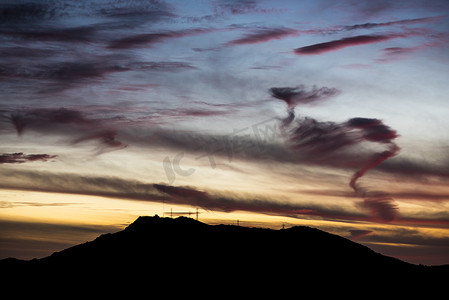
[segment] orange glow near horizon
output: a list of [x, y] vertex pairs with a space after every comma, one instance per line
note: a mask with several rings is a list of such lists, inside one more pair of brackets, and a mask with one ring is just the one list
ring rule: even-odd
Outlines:
[[[115, 232], [123, 229], [139, 216], [146, 215], [150, 216], [157, 215], [166, 217], [183, 215], [196, 218], [196, 209], [190, 206], [176, 205], [168, 203], [160, 203], [93, 196], [10, 190], [1, 190], [2, 208], [0, 212], [0, 220], [9, 224], [31, 224], [26, 227], [20, 226], [8, 233], [4, 233], [3, 239], [11, 238], [16, 241], [15, 247], [25, 246], [34, 243], [55, 244], [46, 250], [36, 247], [35, 251], [16, 250], [20, 258], [27, 259], [46, 256], [75, 244], [85, 242], [93, 239], [103, 232]], [[308, 226], [313, 227], [349, 238], [363, 244], [365, 239], [352, 237], [351, 231], [368, 231], [380, 239], [392, 240], [390, 242], [374, 241], [368, 241], [364, 244], [388, 255], [391, 253], [397, 256], [397, 249], [416, 249], [419, 244], [394, 242], [394, 232], [410, 232], [414, 237], [433, 238], [444, 238], [449, 236], [449, 227], [428, 227], [428, 225], [415, 225], [385, 224], [359, 221], [331, 220], [307, 216], [295, 218], [284, 216], [237, 211], [229, 213], [199, 209], [199, 220], [210, 225], [224, 224], [277, 229], [286, 228], [293, 226]], [[45, 226], [45, 231], [30, 234], [29, 226]], [[419, 263], [419, 256], [409, 255], [409, 261]], [[71, 237], [63, 233], [67, 228], [63, 226], [71, 227]], [[11, 249], [0, 254], [4, 256], [13, 253]], [[86, 231], [82, 228], [96, 228], [96, 230]], [[434, 256], [432, 261], [438, 261]]]

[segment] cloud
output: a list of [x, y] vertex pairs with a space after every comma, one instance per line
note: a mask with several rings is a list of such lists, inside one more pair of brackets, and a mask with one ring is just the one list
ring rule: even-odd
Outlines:
[[274, 87], [269, 90], [270, 93], [273, 97], [283, 101], [287, 104], [289, 108], [293, 108], [298, 104], [305, 104], [312, 103], [324, 100], [330, 97], [336, 96], [339, 92], [339, 90], [335, 88], [322, 87], [320, 88], [313, 86], [312, 90], [307, 91], [305, 85], [300, 85], [296, 87]]
[[213, 29], [185, 29], [187, 30], [171, 31], [152, 33], [137, 34], [125, 37], [111, 41], [106, 48], [113, 49], [128, 49], [140, 47], [151, 47], [153, 44], [162, 42], [168, 39], [178, 38], [200, 34], [208, 33], [213, 31]]
[[[118, 150], [122, 149], [130, 143], [137, 145], [154, 146], [155, 144], [172, 148], [190, 151], [198, 150], [208, 143], [220, 144], [219, 137], [182, 132], [178, 134], [172, 130], [166, 130], [159, 128], [148, 128], [149, 125], [162, 124], [188, 120], [227, 115], [235, 113], [236, 109], [232, 106], [213, 106], [205, 107], [201, 104], [201, 107], [176, 107], [172, 109], [155, 109], [151, 111], [130, 107], [91, 106], [83, 107], [78, 106], [74, 109], [70, 108], [51, 108], [6, 110], [1, 114], [6, 126], [2, 130], [9, 130], [14, 129], [18, 135], [35, 132], [62, 136], [72, 145], [95, 140], [98, 144], [96, 151], [99, 155], [105, 151]], [[225, 143], [227, 137], [223, 137], [221, 142]]]
[[378, 220], [385, 222], [390, 222], [396, 219], [399, 215], [399, 210], [393, 198], [388, 193], [376, 191], [367, 190], [358, 186], [355, 189], [356, 195], [363, 198], [363, 202], [360, 204], [360, 207], [370, 212], [371, 215]]
[[373, 231], [369, 230], [364, 230], [357, 229], [353, 230], [350, 230], [350, 238], [354, 241], [356, 241], [364, 237], [373, 233]]
[[447, 17], [445, 16], [434, 16], [432, 17], [417, 18], [411, 19], [406, 19], [394, 21], [378, 23], [370, 23], [358, 24], [347, 26], [343, 26], [344, 31], [345, 30], [349, 30], [370, 29], [380, 27], [392, 26], [397, 25], [409, 25], [425, 23], [434, 22]]
[[53, 21], [70, 20], [81, 18], [88, 22], [97, 21], [97, 26], [102, 27], [98, 20], [106, 19], [106, 24], [112, 29], [125, 28], [131, 29], [147, 23], [155, 23], [171, 19], [176, 17], [175, 11], [174, 7], [162, 1], [145, 1], [141, 0], [131, 1], [111, 1], [100, 1], [102, 2], [82, 1], [72, 2], [69, 4], [65, 1], [46, 1], [47, 3], [30, 2], [26, 3], [16, 3], [12, 4], [4, 3], [0, 4], [0, 23], [8, 27], [25, 28], [34, 28], [29, 26], [33, 24], [44, 24], [49, 27], [54, 25]]
[[214, 2], [214, 11], [215, 15], [219, 15], [222, 16], [230, 14], [234, 15], [255, 14], [265, 14], [269, 13], [280, 12], [281, 10], [273, 8], [263, 8], [259, 6], [260, 2], [259, 0], [219, 0]]
[[11, 170], [3, 169], [0, 173], [0, 188], [8, 189], [27, 190], [46, 192], [101, 196], [119, 199], [169, 203], [202, 208], [208, 210], [228, 212], [239, 211], [244, 211], [287, 216], [298, 218], [306, 216], [330, 219], [336, 219], [352, 221], [360, 219], [369, 220], [370, 218], [363, 214], [348, 211], [337, 206], [322, 206], [318, 204], [302, 204], [255, 196], [244, 197], [235, 195], [219, 194], [213, 192], [199, 190], [193, 187], [187, 187], [148, 183], [114, 177], [97, 177], [67, 174], [44, 172]]
[[22, 135], [27, 131], [34, 131], [57, 134], [62, 134], [71, 138], [74, 144], [90, 140], [94, 140], [100, 143], [101, 147], [98, 149], [99, 153], [109, 150], [116, 149], [121, 149], [127, 145], [115, 139], [118, 132], [107, 120], [96, 118], [88, 118], [80, 111], [71, 109], [61, 108], [56, 109], [27, 109], [13, 112], [7, 117], [15, 128], [18, 135]]
[[[215, 161], [214, 155], [227, 156], [230, 162], [234, 157], [247, 157], [251, 159], [262, 159], [339, 168], [357, 168], [349, 183], [350, 187], [364, 200], [360, 206], [380, 220], [389, 221], [393, 220], [397, 214], [397, 208], [392, 198], [385, 193], [365, 189], [356, 183], [365, 173], [396, 154], [399, 149], [393, 142], [398, 134], [378, 119], [354, 118], [343, 123], [321, 122], [311, 118], [296, 118], [292, 110], [287, 126], [288, 148], [267, 141], [257, 140], [254, 132], [254, 136], [213, 136], [193, 134], [177, 134], [173, 132], [158, 130], [152, 132], [151, 145], [163, 146], [199, 154], [205, 152], [213, 167]], [[19, 134], [31, 130], [42, 132], [68, 135], [74, 144], [92, 140], [100, 143], [96, 153], [124, 148], [129, 143], [139, 144], [146, 140], [122, 128], [120, 130], [114, 119], [88, 117], [80, 111], [67, 109], [38, 109], [15, 112], [9, 118]], [[329, 89], [313, 89], [307, 92], [297, 89], [281, 88], [271, 90], [275, 95], [287, 103], [294, 101], [298, 103], [317, 100], [334, 93]], [[201, 117], [227, 113], [222, 110], [208, 110], [176, 109], [168, 113], [173, 117]], [[363, 148], [364, 143], [371, 143], [375, 146], [370, 149]], [[130, 120], [130, 127], [135, 122]], [[121, 135], [122, 139], [116, 137]]]
[[0, 164], [4, 164], [9, 163], [7, 164], [21, 163], [37, 161], [44, 161], [44, 162], [57, 157], [57, 155], [39, 154], [30, 154], [26, 155], [21, 152], [17, 152], [19, 153], [8, 153], [0, 154]]
[[344, 38], [337, 40], [315, 44], [294, 49], [294, 52], [299, 55], [315, 55], [338, 50], [348, 47], [369, 44], [378, 43], [405, 36], [402, 34], [379, 34], [375, 35], [359, 35], [357, 36]]
[[[310, 118], [306, 118], [297, 120], [291, 123], [290, 132], [290, 147], [313, 163], [326, 166], [333, 166], [358, 168], [350, 180], [349, 185], [355, 192], [357, 196], [364, 198], [363, 206], [370, 211], [372, 215], [384, 221], [391, 221], [397, 216], [397, 209], [392, 198], [386, 194], [367, 190], [358, 185], [357, 181], [367, 172], [389, 158], [396, 155], [400, 148], [392, 141], [397, 137], [397, 133], [377, 119], [357, 118], [351, 119], [344, 123], [324, 122], [320, 122]], [[387, 149], [381, 152], [364, 150], [363, 157], [354, 155], [355, 151], [362, 151], [360, 147], [366, 142], [384, 145]]]
[[[57, 173], [1, 169], [0, 174], [0, 188], [6, 189], [29, 190], [35, 191], [99, 196], [127, 200], [145, 201], [186, 205], [207, 210], [228, 212], [241, 211], [253, 212], [271, 215], [281, 215], [296, 218], [319, 218], [329, 220], [337, 220], [350, 222], [359, 221], [366, 221], [377, 222], [378, 220], [375, 216], [371, 216], [355, 211], [351, 211], [337, 205], [332, 206], [315, 203], [302, 203], [288, 202], [278, 199], [261, 196], [245, 196], [201, 190], [194, 187], [149, 183], [115, 177], [96, 177], [65, 173]], [[435, 220], [431, 218], [413, 219], [403, 219], [411, 224], [416, 223], [431, 224], [436, 222], [440, 224], [448, 224], [447, 220]]]
[[81, 27], [65, 28], [60, 28], [28, 29], [18, 29], [14, 28], [13, 30], [0, 30], [0, 35], [8, 36], [13, 38], [30, 41], [53, 42], [51, 41], [69, 43], [94, 42], [95, 38], [96, 28], [91, 26], [79, 26]]
[[417, 51], [429, 48], [439, 46], [441, 42], [433, 42], [431, 43], [426, 43], [413, 47], [390, 47], [382, 49], [382, 53], [383, 52], [381, 56], [375, 60], [378, 63], [386, 63], [406, 58], [410, 55], [409, 54], [413, 53]]
[[435, 177], [440, 179], [440, 180], [449, 178], [449, 161], [447, 160], [439, 163], [429, 162], [426, 158], [421, 160], [419, 159], [414, 159], [403, 157], [397, 157], [393, 159], [386, 161], [378, 166], [377, 170], [393, 175], [397, 175], [398, 177], [403, 178], [406, 176], [407, 180], [414, 180], [429, 179]]
[[272, 29], [262, 29], [246, 35], [238, 39], [233, 40], [225, 44], [229, 46], [234, 45], [238, 45], [253, 44], [262, 43], [270, 41], [274, 39], [281, 39], [286, 37], [300, 34], [297, 30], [286, 28], [274, 28]]
[[25, 129], [42, 130], [50, 130], [54, 129], [54, 126], [64, 125], [83, 126], [91, 126], [99, 123], [99, 120], [87, 119], [80, 111], [64, 108], [57, 109], [28, 109], [12, 112], [9, 118], [19, 135], [23, 133]]
[[92, 8], [89, 10], [94, 10], [96, 15], [108, 18], [111, 20], [113, 25], [121, 25], [125, 28], [132, 28], [149, 23], [158, 23], [166, 21], [172, 21], [177, 18], [176, 9], [170, 4], [164, 1], [152, 1], [139, 0], [135, 1], [112, 1], [106, 4], [102, 3], [92, 3]]
[[[381, 120], [369, 118], [353, 118], [344, 123], [326, 122], [321, 122], [311, 118], [295, 118], [294, 107], [298, 104], [303, 104], [319, 100], [337, 93], [335, 89], [323, 88], [319, 89], [313, 88], [312, 92], [304, 92], [302, 88], [274, 88], [270, 89], [272, 96], [286, 102], [288, 115], [282, 122], [282, 128], [288, 137], [289, 147], [304, 161], [317, 165], [358, 169], [353, 175], [348, 185], [353, 189], [357, 196], [364, 198], [363, 202], [360, 206], [366, 209], [375, 217], [385, 222], [391, 221], [397, 217], [398, 211], [393, 199], [387, 194], [362, 188], [357, 182], [367, 172], [398, 153], [400, 148], [392, 141], [398, 137], [397, 132], [384, 124]], [[375, 151], [363, 151], [363, 157], [354, 154], [361, 151], [361, 146], [367, 143], [375, 143], [387, 148], [381, 152]]]
[[32, 22], [41, 21], [45, 19], [51, 19], [54, 15], [54, 11], [49, 5], [42, 3], [33, 3], [4, 3], [0, 5], [0, 24], [7, 25], [19, 25], [25, 22], [29, 23]]
[[68, 61], [55, 63], [39, 64], [29, 64], [19, 67], [15, 65], [10, 66], [6, 65], [0, 69], [0, 77], [5, 79], [12, 78], [46, 80], [52, 80], [61, 86], [70, 87], [74, 83], [89, 83], [94, 79], [103, 79], [108, 75], [114, 73], [121, 72], [138, 71], [142, 72], [147, 71], [169, 71], [171, 72], [192, 69], [196, 68], [189, 63], [177, 61], [135, 61], [128, 57], [99, 57], [90, 57], [82, 61]]
[[15, 202], [9, 201], [0, 201], [0, 208], [11, 208], [24, 206], [37, 207], [56, 206], [70, 206], [68, 205], [79, 204], [77, 203], [57, 202], [49, 203], [33, 202], [19, 201], [21, 202], [13, 201]]
[[386, 0], [368, 1], [357, 1], [349, 0], [348, 7], [355, 10], [355, 14], [359, 17], [366, 18], [370, 18], [380, 16], [387, 14], [394, 14], [405, 9], [410, 10], [410, 9], [423, 12], [424, 11], [429, 11], [433, 13], [440, 13], [447, 10], [449, 8], [447, 2], [443, 0], [429, 1], [431, 2], [421, 1], [409, 1], [405, 2], [397, 1]]

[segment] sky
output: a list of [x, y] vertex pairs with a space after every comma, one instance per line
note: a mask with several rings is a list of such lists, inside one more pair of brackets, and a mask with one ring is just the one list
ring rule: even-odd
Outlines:
[[188, 213], [209, 224], [231, 224], [275, 228], [298, 225], [311, 226], [349, 238], [378, 252], [417, 264], [449, 264], [449, 32], [449, 4], [446, 0], [372, 1], [345, 0], [281, 1], [246, 0], [186, 1], [113, 0], [81, 1], [0, 1], [0, 257], [38, 258], [94, 238], [100, 234], [120, 230], [140, 215], [174, 216]]

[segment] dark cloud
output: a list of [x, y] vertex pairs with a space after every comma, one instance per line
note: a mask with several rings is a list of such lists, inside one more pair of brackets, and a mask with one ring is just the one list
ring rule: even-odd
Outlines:
[[357, 36], [344, 38], [337, 40], [315, 44], [308, 46], [301, 47], [294, 50], [295, 53], [301, 55], [315, 55], [337, 50], [348, 47], [368, 44], [384, 42], [393, 39], [400, 37], [405, 37], [401, 34], [378, 34], [376, 35], [359, 35]]
[[249, 34], [248, 34], [241, 38], [230, 41], [225, 45], [237, 45], [252, 44], [263, 43], [275, 39], [281, 39], [290, 36], [299, 34], [297, 30], [286, 28], [275, 28], [271, 29], [261, 29]]
[[[154, 109], [150, 111], [143, 111], [139, 109], [102, 106], [88, 106], [75, 109], [69, 108], [51, 108], [6, 110], [0, 114], [4, 122], [4, 130], [15, 130], [18, 135], [35, 132], [62, 136], [72, 144], [76, 144], [88, 141], [95, 141], [99, 144], [98, 153], [111, 150], [118, 150], [124, 148], [130, 143], [137, 145], [153, 146], [158, 145], [187, 151], [204, 150], [207, 145], [214, 147], [223, 147], [224, 143], [230, 144], [229, 137], [221, 137], [181, 132], [176, 132], [172, 130], [155, 129], [147, 128], [150, 124], [153, 128], [155, 124], [168, 123], [176, 121], [227, 115], [235, 113], [235, 108], [227, 106], [199, 107], [175, 107], [171, 109]], [[253, 148], [255, 142], [251, 141]], [[136, 128], [146, 128], [141, 130]]]
[[158, 22], [167, 18], [175, 17], [176, 16], [174, 7], [164, 1], [154, 1], [156, 0], [146, 1], [123, 1], [122, 3], [115, 1], [108, 6], [104, 6], [99, 5], [96, 13], [99, 15], [111, 18], [125, 19], [129, 22], [137, 19], [143, 23], [148, 22]]
[[380, 171], [386, 172], [393, 175], [396, 175], [401, 178], [405, 177], [409, 180], [417, 179], [417, 180], [434, 178], [435, 177], [443, 179], [445, 178], [449, 178], [449, 160], [443, 161], [438, 163], [430, 161], [428, 161], [428, 156], [420, 160], [402, 157], [397, 157], [381, 164], [377, 169]]
[[127, 65], [129, 70], [144, 71], [165, 71], [172, 72], [193, 69], [197, 68], [191, 64], [187, 62], [175, 61], [150, 61], [148, 62], [142, 61], [140, 62], [133, 62]]
[[443, 0], [427, 1], [415, 0], [403, 2], [403, 1], [382, 0], [372, 1], [367, 1], [347, 0], [348, 7], [355, 10], [357, 17], [368, 18], [368, 17], [381, 16], [385, 14], [393, 14], [400, 10], [400, 11], [413, 9], [421, 12], [426, 11], [434, 13], [440, 13], [443, 11], [447, 11], [449, 8], [448, 2]]
[[371, 23], [357, 24], [349, 26], [344, 26], [342, 29], [347, 30], [370, 29], [380, 27], [392, 26], [397, 25], [410, 25], [424, 23], [434, 22], [442, 19], [446, 17], [447, 16], [436, 16], [432, 17], [417, 18], [411, 19], [406, 19], [394, 21], [378, 23]]
[[117, 129], [106, 120], [97, 118], [89, 118], [80, 111], [71, 109], [60, 108], [58, 109], [35, 109], [15, 111], [6, 116], [15, 128], [18, 134], [20, 135], [27, 131], [34, 131], [47, 133], [60, 134], [71, 137], [73, 143], [79, 143], [84, 141], [93, 140], [97, 141], [101, 145], [99, 152], [105, 151], [108, 149], [121, 149], [127, 145], [116, 139]]
[[234, 195], [218, 194], [199, 190], [193, 187], [183, 187], [159, 184], [146, 183], [114, 177], [93, 177], [70, 174], [61, 174], [45, 172], [15, 171], [3, 169], [0, 173], [0, 188], [37, 191], [86, 195], [92, 195], [129, 200], [145, 201], [176, 204], [202, 208], [208, 210], [228, 212], [239, 211], [245, 211], [288, 216], [298, 218], [306, 216], [330, 219], [336, 219], [352, 221], [361, 219], [366, 220], [371, 218], [356, 212], [349, 212], [336, 206], [321, 206], [317, 204], [304, 204], [284, 202], [276, 199], [270, 199], [262, 197], [241, 197]]
[[[351, 178], [349, 184], [358, 196], [364, 198], [363, 206], [370, 211], [372, 215], [384, 221], [391, 221], [397, 216], [397, 209], [392, 198], [385, 193], [369, 191], [361, 187], [357, 182], [366, 172], [377, 166], [387, 159], [396, 155], [400, 148], [392, 140], [397, 137], [397, 133], [377, 119], [355, 118], [344, 123], [324, 122], [320, 122], [310, 118], [306, 118], [292, 123], [290, 131], [290, 142], [291, 148], [298, 152], [298, 154], [306, 157], [309, 161], [320, 165], [358, 168]], [[387, 149], [381, 152], [373, 151], [366, 151], [362, 157], [357, 157], [354, 153], [362, 144], [367, 142], [383, 144]]]
[[[212, 136], [171, 132], [161, 130], [153, 131], [151, 137], [143, 138], [119, 131], [114, 119], [89, 117], [79, 111], [67, 109], [40, 109], [17, 112], [11, 114], [10, 119], [19, 134], [31, 130], [49, 133], [63, 133], [72, 137], [72, 143], [79, 143], [92, 140], [98, 142], [100, 146], [98, 153], [108, 150], [122, 149], [128, 142], [138, 144], [146, 141], [153, 146], [162, 146], [198, 154], [204, 152], [211, 162], [212, 167], [216, 155], [227, 157], [231, 161], [233, 157], [240, 157], [244, 156], [253, 159], [262, 159], [343, 168], [354, 168], [358, 169], [351, 178], [349, 185], [355, 191], [357, 196], [365, 199], [360, 206], [368, 211], [379, 220], [392, 221], [398, 214], [397, 208], [391, 196], [382, 192], [364, 189], [357, 182], [365, 173], [396, 154], [399, 149], [392, 141], [397, 137], [397, 133], [377, 119], [353, 118], [344, 123], [326, 122], [321, 122], [311, 118], [296, 118], [291, 110], [290, 121], [284, 129], [288, 132], [288, 148], [255, 139], [256, 132], [250, 132], [253, 136]], [[168, 113], [172, 117], [200, 117], [228, 113], [221, 110], [192, 110], [176, 109]], [[370, 150], [362, 148], [363, 143], [371, 143], [379, 145]], [[277, 94], [287, 99], [291, 91], [284, 91]], [[373, 150], [379, 146], [385, 147], [383, 151]]]
[[135, 34], [111, 41], [108, 45], [108, 48], [113, 49], [129, 49], [139, 47], [151, 47], [153, 44], [162, 42], [168, 39], [178, 38], [195, 35], [201, 34], [208, 33], [213, 31], [213, 29], [185, 29], [187, 30], [173, 31], [169, 31], [153, 33]]
[[227, 14], [237, 15], [250, 14], [255, 13], [260, 14], [271, 13], [277, 11], [276, 9], [269, 9], [263, 8], [259, 6], [260, 2], [259, 0], [219, 0], [215, 1], [214, 12], [216, 15], [229, 15]]
[[12, 112], [9, 118], [19, 135], [23, 133], [25, 129], [40, 130], [51, 130], [55, 129], [55, 126], [64, 126], [68, 125], [79, 126], [92, 126], [100, 122], [97, 120], [87, 119], [80, 111], [63, 108], [58, 109], [26, 109]]
[[37, 23], [49, 26], [54, 25], [50, 21], [65, 19], [84, 18], [90, 20], [94, 20], [97, 18], [106, 18], [108, 23], [111, 28], [117, 28], [117, 25], [122, 25], [122, 28], [133, 28], [140, 25], [148, 23], [155, 23], [171, 19], [176, 16], [174, 7], [164, 1], [148, 1], [144, 0], [120, 1], [111, 0], [98, 2], [94, 1], [38, 1], [23, 3], [4, 3], [0, 4], [0, 22], [9, 26], [26, 27], [30, 24]]
[[[289, 148], [298, 154], [301, 160], [313, 164], [344, 168], [357, 168], [348, 185], [353, 189], [357, 196], [364, 198], [363, 202], [360, 206], [366, 209], [376, 218], [383, 221], [392, 221], [399, 214], [393, 199], [388, 194], [375, 191], [369, 191], [357, 184], [358, 180], [367, 172], [398, 153], [399, 147], [392, 141], [399, 136], [397, 132], [384, 124], [381, 120], [368, 118], [353, 118], [344, 123], [326, 122], [321, 122], [311, 118], [295, 118], [294, 107], [298, 104], [302, 104], [316, 101], [337, 93], [335, 89], [323, 88], [319, 89], [313, 88], [312, 92], [304, 92], [304, 88], [270, 88], [271, 95], [276, 98], [285, 101], [288, 107], [288, 117], [282, 120], [282, 129], [287, 132]], [[364, 143], [376, 143], [388, 148], [381, 152], [365, 150], [362, 156], [357, 155]]]
[[50, 49], [40, 49], [30, 48], [19, 46], [13, 46], [9, 47], [6, 47], [0, 48], [0, 57], [4, 58], [13, 59], [23, 58], [34, 59], [41, 58], [39, 59], [47, 58], [51, 57], [57, 53], [57, 51]]
[[75, 43], [86, 42], [91, 42], [95, 41], [95, 35], [96, 31], [94, 27], [90, 26], [80, 26], [82, 27], [66, 28], [59, 28], [29, 29], [25, 30], [21, 29], [7, 30], [0, 30], [0, 35], [6, 36], [18, 39], [30, 41], [36, 41], [47, 42], [51, 41], [58, 42], [68, 42]]
[[109, 43], [108, 48], [113, 49], [125, 49], [145, 46], [148, 47], [155, 43], [161, 42], [168, 38], [173, 38], [175, 34], [165, 33], [153, 33], [149, 34], [140, 34], [126, 37], [115, 40]]
[[330, 97], [335, 96], [339, 93], [339, 89], [325, 87], [317, 88], [315, 85], [311, 90], [307, 90], [304, 85], [300, 85], [296, 87], [274, 87], [269, 90], [272, 96], [285, 102], [288, 106], [290, 108], [294, 107], [299, 104], [304, 104], [317, 102], [326, 99]]
[[57, 157], [57, 155], [39, 154], [30, 154], [26, 155], [21, 152], [17, 152], [19, 153], [8, 153], [0, 154], [0, 164], [4, 164], [9, 163], [7, 164], [21, 163], [37, 161], [47, 161], [49, 160]]
[[170, 111], [165, 111], [166, 116], [181, 117], [202, 117], [213, 116], [226, 115], [234, 113], [236, 111], [231, 109], [225, 110], [197, 109], [191, 108], [193, 109], [174, 109]]
[[5, 79], [12, 78], [51, 80], [67, 83], [74, 82], [84, 82], [93, 79], [103, 78], [109, 74], [118, 72], [137, 71], [177, 71], [181, 70], [196, 69], [190, 64], [185, 62], [173, 61], [132, 61], [125, 57], [100, 57], [94, 58], [90, 57], [82, 61], [68, 61], [55, 63], [28, 65], [27, 66], [7, 65], [0, 66], [0, 77]]
[[20, 25], [24, 23], [24, 22], [28, 23], [40, 21], [49, 19], [53, 18], [55, 13], [54, 8], [51, 8], [48, 4], [42, 3], [34, 3], [30, 2], [28, 3], [4, 3], [0, 4], [0, 22], [3, 26], [8, 25]]
[[[333, 206], [308, 203], [285, 202], [281, 200], [255, 196], [241, 196], [224, 193], [220, 194], [210, 191], [200, 190], [194, 187], [176, 186], [161, 184], [147, 183], [114, 177], [97, 177], [45, 172], [25, 171], [2, 169], [0, 173], [0, 188], [11, 189], [86, 195], [92, 195], [119, 199], [169, 203], [202, 208], [207, 210], [228, 212], [243, 211], [286, 216], [297, 218], [310, 217], [351, 222], [356, 221], [379, 221], [375, 216], [371, 217], [356, 211], [349, 211], [337, 205]], [[408, 222], [430, 224], [435, 221], [431, 218], [418, 218]], [[447, 219], [438, 222], [443, 225], [448, 223]]]
[[[88, 43], [88, 46], [96, 46], [116, 40], [128, 34], [136, 34], [128, 31], [147, 23], [155, 23], [176, 17], [173, 7], [162, 1], [102, 1], [101, 3], [85, 1], [73, 2], [62, 1], [58, 2], [52, 1], [47, 3], [0, 4], [0, 22], [3, 26], [0, 31], [0, 39], [5, 43], [29, 41], [42, 42], [41, 49], [52, 48], [58, 43], [58, 47], [68, 55], [73, 51], [82, 52], [83, 49], [74, 49], [81, 43]], [[77, 26], [72, 24], [79, 24], [79, 18], [83, 19], [85, 25]]]
[[173, 7], [163, 1], [112, 1], [90, 1], [37, 1], [26, 3], [0, 3], [0, 80], [7, 84], [9, 90], [21, 90], [30, 94], [40, 93], [49, 94], [64, 91], [70, 88], [83, 87], [88, 84], [94, 84], [106, 79], [107, 75], [118, 72], [137, 71], [174, 71], [194, 68], [190, 63], [175, 61], [142, 61], [129, 51], [121, 51], [117, 55], [103, 48], [120, 44], [125, 48], [127, 39], [131, 48], [143, 42], [160, 41], [164, 39], [209, 32], [205, 29], [191, 29], [139, 35], [135, 32], [142, 32], [140, 25], [161, 22], [165, 20], [176, 18]]
[[358, 205], [362, 208], [366, 210], [377, 220], [384, 222], [390, 222], [396, 219], [399, 215], [399, 210], [394, 200], [390, 194], [383, 192], [368, 190], [359, 186], [355, 188], [356, 195], [363, 198], [363, 202]]

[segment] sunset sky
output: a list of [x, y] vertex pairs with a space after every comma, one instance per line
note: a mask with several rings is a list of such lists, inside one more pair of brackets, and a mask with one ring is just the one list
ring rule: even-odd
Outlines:
[[141, 215], [169, 216], [169, 212], [199, 212], [199, 220], [211, 224], [223, 223], [276, 228], [297, 225], [311, 226], [352, 239], [376, 251], [414, 263], [449, 265], [449, 2], [445, 0], [373, 1], [346, 0], [280, 1], [247, 0], [185, 1], [117, 0], [83, 1], [0, 1], [0, 258], [13, 257], [28, 259], [45, 256], [75, 244], [91, 240], [102, 233], [118, 231]]

